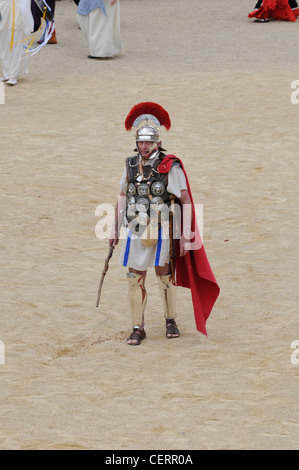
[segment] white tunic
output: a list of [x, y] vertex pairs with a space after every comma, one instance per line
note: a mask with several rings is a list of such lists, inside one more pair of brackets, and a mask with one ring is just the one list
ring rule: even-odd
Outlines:
[[[141, 238], [134, 235], [128, 227], [125, 228], [124, 238], [121, 251], [119, 263], [124, 266], [133, 268], [142, 272], [151, 266], [163, 266], [167, 263], [169, 263], [169, 252], [170, 244], [168, 234], [168, 227], [164, 229], [162, 224], [157, 243], [153, 246], [144, 246]], [[174, 165], [168, 173], [168, 182], [167, 191], [179, 198], [181, 197], [181, 191], [187, 189], [186, 179], [181, 167]], [[125, 170], [120, 181], [120, 186], [121, 192], [126, 193], [127, 187], [126, 170]]]
[[92, 57], [106, 58], [115, 56], [121, 52], [120, 16], [120, 7], [119, 0], [113, 5], [110, 4], [110, 0], [104, 0], [104, 3], [107, 16], [105, 16], [101, 8], [96, 8], [86, 15], [77, 14], [78, 22], [88, 41], [89, 53]]
[[[28, 40], [22, 41], [27, 38], [33, 30], [34, 25], [31, 10], [31, 0], [0, 0], [0, 10], [2, 19], [0, 22], [0, 55], [2, 63], [3, 73], [4, 79], [17, 78], [19, 73], [27, 73], [28, 71], [27, 65], [26, 48], [28, 45]], [[12, 39], [12, 35], [14, 44], [12, 50], [10, 50], [10, 44]], [[14, 8], [14, 16], [13, 13], [13, 6]], [[14, 27], [14, 32], [12, 33]]]

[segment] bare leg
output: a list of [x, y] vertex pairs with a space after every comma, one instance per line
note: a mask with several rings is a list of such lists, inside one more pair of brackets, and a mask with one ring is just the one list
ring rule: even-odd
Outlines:
[[127, 340], [127, 344], [134, 345], [140, 344], [140, 341], [145, 338], [144, 325], [144, 315], [147, 299], [147, 295], [146, 290], [144, 285], [145, 283], [146, 271], [139, 271], [129, 267], [129, 272], [127, 275], [129, 286], [129, 296], [131, 312], [133, 331], [131, 335]]
[[175, 321], [176, 315], [176, 288], [171, 281], [170, 266], [169, 264], [165, 264], [164, 266], [160, 267], [156, 267], [156, 274], [158, 279], [161, 296], [163, 301], [164, 311], [164, 315], [166, 322], [166, 327], [167, 331], [166, 334], [167, 338], [176, 338], [180, 336], [180, 333], [178, 329]]
[[163, 265], [165, 266], [157, 266], [155, 267], [155, 271], [157, 276], [162, 276], [167, 275], [171, 273], [170, 265], [168, 264]]

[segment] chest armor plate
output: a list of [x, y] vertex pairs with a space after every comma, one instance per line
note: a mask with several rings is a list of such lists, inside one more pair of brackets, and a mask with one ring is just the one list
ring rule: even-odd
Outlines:
[[162, 174], [157, 171], [157, 167], [165, 156], [162, 153], [152, 166], [150, 165], [142, 166], [142, 171], [140, 174], [139, 157], [137, 156], [129, 157], [127, 160], [127, 179], [128, 183], [127, 194], [127, 208], [126, 213], [129, 224], [134, 218], [138, 224], [145, 226], [149, 223], [149, 218], [159, 213], [159, 217], [161, 216], [160, 212], [163, 211], [163, 207], [169, 207], [170, 203], [170, 195], [167, 191], [168, 179], [168, 174]]

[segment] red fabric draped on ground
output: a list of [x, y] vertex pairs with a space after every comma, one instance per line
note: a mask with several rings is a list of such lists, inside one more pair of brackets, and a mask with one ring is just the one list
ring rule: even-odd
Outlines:
[[183, 287], [190, 288], [194, 310], [196, 329], [207, 336], [206, 322], [218, 297], [220, 290], [211, 268], [203, 245], [200, 236], [195, 215], [195, 209], [191, 191], [187, 175], [182, 162], [175, 155], [168, 155], [162, 161], [158, 168], [159, 173], [168, 173], [174, 160], [178, 160], [185, 175], [188, 189], [192, 204], [192, 211], [193, 217], [191, 230], [195, 237], [191, 241], [192, 243], [195, 239], [201, 248], [188, 251], [186, 255], [182, 257], [179, 256], [179, 240], [176, 240], [176, 285]]
[[289, 5], [288, 0], [264, 0], [262, 7], [254, 11], [248, 15], [249, 19], [254, 17], [258, 19], [272, 19], [288, 21], [295, 22], [297, 17], [299, 16], [299, 9], [292, 10]]

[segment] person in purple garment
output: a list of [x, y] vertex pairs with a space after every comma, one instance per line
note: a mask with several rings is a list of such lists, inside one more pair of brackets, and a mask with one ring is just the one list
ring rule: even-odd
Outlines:
[[[41, 25], [41, 19], [43, 15], [43, 14], [38, 6], [34, 0], [31, 0], [31, 8], [32, 14], [34, 21], [34, 31], [37, 32]], [[54, 17], [55, 11], [55, 0], [46, 0], [46, 2], [50, 8], [53, 15]], [[54, 30], [53, 34], [49, 41], [48, 40], [48, 44], [57, 44], [56, 31]], [[38, 41], [39, 45], [42, 41]]]

